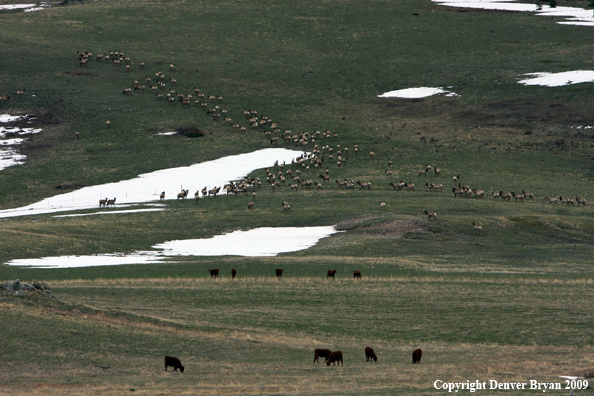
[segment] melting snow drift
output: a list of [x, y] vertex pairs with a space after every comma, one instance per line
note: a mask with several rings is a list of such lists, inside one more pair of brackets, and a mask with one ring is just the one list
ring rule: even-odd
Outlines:
[[162, 191], [166, 191], [166, 199], [175, 198], [182, 188], [194, 191], [205, 187], [222, 186], [230, 181], [240, 179], [255, 170], [271, 166], [276, 161], [289, 163], [304, 152], [277, 148], [259, 150], [251, 153], [225, 157], [215, 160], [184, 167], [165, 169], [141, 175], [134, 179], [83, 188], [72, 192], [51, 197], [24, 207], [0, 211], [0, 218], [42, 214], [58, 212], [91, 209], [97, 208], [99, 199], [116, 197], [116, 204], [125, 204], [154, 201], [159, 201], [159, 195]]
[[552, 87], [583, 83], [590, 82], [594, 82], [594, 71], [588, 70], [580, 70], [576, 71], [572, 71], [556, 73], [534, 73], [524, 74], [527, 76], [534, 76], [532, 77], [518, 81], [518, 83], [526, 85], [538, 85]]
[[135, 264], [150, 264], [163, 263], [175, 256], [221, 256], [230, 255], [256, 257], [269, 256], [275, 256], [280, 253], [293, 252], [309, 248], [313, 246], [321, 239], [329, 236], [337, 232], [333, 226], [321, 226], [319, 227], [301, 227], [259, 228], [247, 231], [235, 231], [229, 234], [220, 235], [207, 239], [179, 240], [166, 242], [153, 246], [160, 251], [152, 251], [138, 252], [128, 255], [120, 255], [116, 254], [106, 255], [76, 256], [49, 257], [34, 259], [25, 259], [13, 260], [5, 264], [9, 265], [42, 268], [72, 268], [98, 266]]
[[446, 94], [446, 96], [459, 96], [458, 94], [445, 90], [441, 87], [437, 88], [423, 87], [418, 88], [410, 88], [392, 91], [382, 94], [377, 97], [384, 98], [388, 98], [392, 97], [401, 98], [415, 99], [427, 97], [439, 94]]
[[[0, 171], [11, 166], [25, 164], [26, 156], [19, 153], [15, 146], [22, 144], [26, 139], [22, 136], [38, 133], [42, 131], [42, 129], [27, 128], [19, 128], [15, 126], [0, 126]], [[25, 116], [13, 116], [6, 114], [0, 114], [0, 123], [9, 123], [26, 119], [30, 119], [35, 117], [29, 115]]]
[[594, 15], [592, 10], [586, 10], [582, 8], [572, 7], [558, 7], [552, 8], [547, 5], [543, 5], [539, 8], [536, 4], [524, 3], [519, 3], [512, 0], [432, 0], [444, 6], [467, 8], [471, 8], [506, 11], [535, 12], [538, 16], [561, 17], [567, 19], [556, 23], [566, 25], [594, 26]]

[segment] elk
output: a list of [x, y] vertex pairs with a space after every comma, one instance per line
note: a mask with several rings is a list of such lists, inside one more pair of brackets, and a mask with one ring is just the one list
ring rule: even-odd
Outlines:
[[522, 194], [516, 194], [513, 192], [509, 193], [514, 197], [516, 204], [518, 200], [521, 200], [523, 204], [524, 202], [524, 195]]
[[580, 204], [584, 206], [586, 205], [586, 200], [583, 198], [577, 197], [576, 195], [576, 199], [577, 205], [579, 208]]
[[388, 185], [391, 185], [394, 189], [394, 190], [398, 188], [400, 190], [401, 190], [406, 187], [406, 183], [402, 181], [398, 182], [400, 183], [394, 183], [392, 182]]
[[435, 221], [436, 219], [437, 213], [433, 212], [432, 212], [425, 210], [424, 212], [427, 216], [428, 214], [428, 218], [430, 221], [432, 217]]

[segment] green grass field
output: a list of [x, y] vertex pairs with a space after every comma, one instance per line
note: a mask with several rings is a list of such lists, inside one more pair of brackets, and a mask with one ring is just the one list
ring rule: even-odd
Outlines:
[[[33, 293], [20, 298], [1, 291], [0, 391], [18, 395], [117, 395], [134, 390], [134, 394], [333, 395], [443, 394], [433, 382], [488, 381], [565, 383], [561, 375], [586, 375], [594, 368], [593, 267], [594, 134], [584, 127], [594, 125], [594, 85], [588, 83], [552, 88], [517, 84], [523, 73], [592, 70], [592, 27], [564, 26], [533, 14], [443, 8], [427, 0], [371, 1], [238, 1], [102, 0], [54, 7], [34, 12], [0, 11], [0, 94], [12, 97], [0, 103], [0, 114], [36, 114], [33, 125], [44, 129], [20, 147], [28, 162], [0, 171], [0, 209], [16, 208], [73, 189], [132, 178], [141, 173], [187, 165], [270, 147], [270, 137], [251, 128], [242, 111], [255, 110], [294, 134], [330, 131], [338, 135], [302, 145], [280, 140], [277, 146], [312, 151], [315, 145], [349, 148], [341, 167], [325, 153], [322, 168], [302, 169], [302, 178], [317, 181], [327, 166], [332, 180], [319, 189], [291, 191], [287, 185], [273, 191], [266, 184], [259, 190], [254, 211], [246, 209], [252, 194], [185, 201], [167, 200], [164, 212], [58, 218], [48, 214], [0, 219], [0, 279], [46, 282], [56, 298], [49, 299]], [[3, 264], [14, 259], [142, 251], [168, 240], [204, 238], [235, 230], [262, 227], [335, 225], [340, 231], [309, 249], [268, 258], [239, 257], [184, 257], [163, 264], [57, 269], [20, 268]], [[225, 98], [218, 104], [245, 132], [213, 119], [201, 107], [158, 100], [150, 88], [158, 71], [165, 73], [167, 88], [186, 95], [199, 92]], [[421, 87], [449, 87], [458, 97], [435, 96], [422, 99], [377, 99], [388, 90]], [[312, 363], [314, 347], [344, 351], [345, 365], [338, 368]], [[533, 191], [535, 199], [520, 203], [491, 200], [490, 191]], [[453, 177], [486, 193], [485, 199], [453, 198]], [[95, 59], [96, 54], [122, 50], [130, 59], [130, 69]], [[184, 374], [163, 371], [163, 355], [178, 356], [186, 368]], [[334, 180], [371, 181], [372, 190], [339, 190]], [[549, 205], [544, 197], [585, 197], [586, 206]], [[202, 137], [156, 135], [191, 126], [201, 129]], [[441, 168], [442, 176], [418, 177], [427, 164]], [[483, 394], [541, 394], [543, 390], [507, 391], [485, 390]], [[414, 182], [416, 191], [396, 191], [389, 182]], [[365, 362], [364, 346], [374, 347], [379, 362]], [[410, 365], [414, 348], [424, 349], [421, 365]], [[94, 53], [86, 66], [79, 66], [78, 51]], [[429, 192], [427, 182], [443, 183], [445, 192]], [[559, 1], [557, 5], [587, 7], [588, 1]], [[137, 80], [148, 88], [122, 95]], [[208, 268], [220, 268], [221, 279], [210, 279]], [[335, 281], [325, 280], [327, 269], [338, 270]], [[275, 268], [286, 269], [282, 280], [274, 278]], [[437, 220], [429, 220], [423, 210], [438, 212]], [[238, 281], [230, 281], [230, 268], [238, 269]], [[362, 271], [363, 280], [352, 280], [353, 269]], [[283, 200], [291, 203], [291, 213], [281, 210]], [[482, 225], [482, 234], [475, 233], [472, 222]], [[265, 180], [264, 169], [250, 175]], [[567, 388], [546, 393], [570, 394]], [[592, 394], [592, 386], [575, 394]]]

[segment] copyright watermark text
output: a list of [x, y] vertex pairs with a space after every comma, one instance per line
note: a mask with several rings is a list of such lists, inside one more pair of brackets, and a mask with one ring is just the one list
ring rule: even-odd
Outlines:
[[472, 381], [468, 380], [465, 382], [449, 382], [440, 380], [436, 380], [433, 385], [435, 389], [444, 390], [451, 392], [468, 391], [472, 393], [478, 390], [538, 390], [544, 392], [556, 390], [575, 390], [586, 389], [588, 386], [588, 380], [566, 380], [564, 382], [540, 382], [536, 380], [530, 380], [527, 382], [500, 382], [496, 380], [488, 380], [482, 381], [476, 380]]

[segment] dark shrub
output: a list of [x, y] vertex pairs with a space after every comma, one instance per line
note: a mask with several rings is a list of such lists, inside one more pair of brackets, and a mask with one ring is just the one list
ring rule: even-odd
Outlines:
[[194, 126], [189, 126], [191, 127], [181, 127], [175, 130], [180, 134], [190, 138], [200, 137], [204, 137], [204, 132], [198, 128]]

